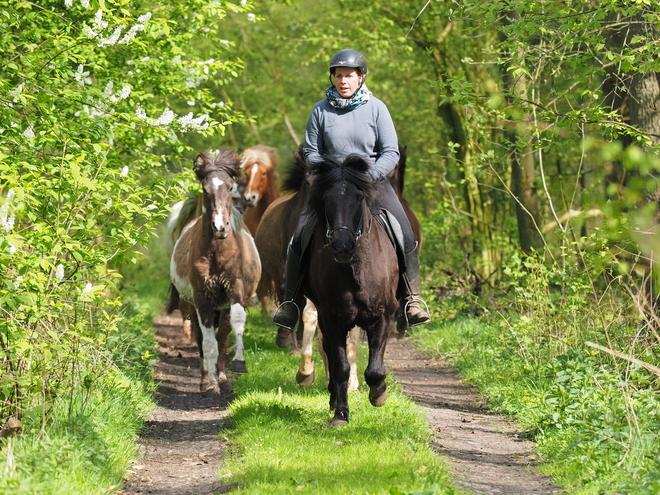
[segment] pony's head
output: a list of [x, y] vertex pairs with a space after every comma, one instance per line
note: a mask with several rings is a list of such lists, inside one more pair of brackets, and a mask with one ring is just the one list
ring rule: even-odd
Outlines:
[[232, 204], [232, 194], [237, 186], [236, 181], [241, 175], [240, 160], [237, 154], [231, 150], [221, 150], [215, 154], [205, 151], [200, 153], [194, 161], [195, 173], [202, 184], [204, 200], [202, 214], [210, 217], [213, 236], [218, 239], [225, 239], [229, 234], [231, 230]]
[[265, 145], [258, 145], [247, 149], [243, 153], [241, 166], [247, 177], [246, 189], [244, 195], [247, 205], [252, 207], [256, 206], [261, 197], [272, 187], [277, 179], [277, 168], [279, 164], [279, 160], [276, 149]]
[[349, 155], [342, 164], [326, 158], [319, 166], [317, 174], [313, 178], [310, 193], [310, 207], [315, 211], [319, 221], [325, 220], [326, 226], [326, 246], [332, 250], [335, 261], [343, 264], [351, 261], [359, 244], [359, 240], [363, 232], [365, 211], [374, 203], [375, 193], [375, 184], [368, 174], [370, 167], [369, 162], [359, 155]]

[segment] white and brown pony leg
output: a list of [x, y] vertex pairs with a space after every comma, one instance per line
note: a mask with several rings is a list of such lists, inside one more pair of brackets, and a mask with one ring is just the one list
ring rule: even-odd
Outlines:
[[[202, 380], [200, 384], [200, 390], [203, 392], [220, 393], [217, 375], [218, 371], [217, 366], [219, 352], [215, 333], [214, 320], [212, 317], [210, 320], [210, 326], [205, 325], [199, 311], [196, 311], [197, 320], [201, 334], [201, 350], [203, 356], [201, 360], [200, 367], [202, 374]], [[205, 384], [205, 376], [208, 377], [208, 382]]]
[[315, 305], [308, 299], [302, 314], [303, 327], [302, 344], [300, 349], [301, 357], [301, 362], [296, 377], [296, 382], [302, 386], [309, 386], [313, 384], [315, 376], [314, 369], [314, 364], [312, 359], [313, 347], [313, 342], [314, 336], [317, 332], [318, 316]]
[[355, 326], [347, 335], [347, 357], [350, 367], [350, 373], [348, 383], [348, 391], [350, 392], [359, 390], [359, 381], [357, 371], [357, 358], [360, 347], [363, 330], [359, 327]]
[[247, 368], [245, 363], [244, 352], [243, 333], [244, 335], [246, 320], [247, 318], [245, 308], [239, 303], [231, 304], [230, 311], [230, 319], [231, 327], [234, 333], [235, 339], [235, 352], [232, 364], [232, 371], [243, 373], [247, 372]]

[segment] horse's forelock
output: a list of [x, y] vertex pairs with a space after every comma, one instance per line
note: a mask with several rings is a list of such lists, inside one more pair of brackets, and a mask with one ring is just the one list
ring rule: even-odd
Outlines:
[[244, 171], [256, 162], [257, 162], [269, 171], [275, 171], [279, 165], [279, 160], [276, 149], [265, 145], [258, 145], [248, 148], [243, 152], [242, 157], [241, 167]]
[[354, 185], [364, 193], [367, 202], [370, 206], [375, 199], [375, 183], [368, 174], [370, 167], [369, 163], [361, 157], [357, 155], [350, 155], [340, 164], [328, 158], [319, 164], [318, 172], [315, 177], [310, 192], [311, 201], [310, 206], [317, 211], [321, 211], [324, 207], [323, 196], [325, 192], [334, 184], [341, 180], [345, 180]]
[[201, 182], [208, 174], [217, 171], [223, 171], [230, 175], [234, 179], [241, 177], [240, 159], [234, 150], [223, 149], [218, 151], [215, 155], [208, 151], [202, 151], [197, 157], [194, 163], [196, 175]]

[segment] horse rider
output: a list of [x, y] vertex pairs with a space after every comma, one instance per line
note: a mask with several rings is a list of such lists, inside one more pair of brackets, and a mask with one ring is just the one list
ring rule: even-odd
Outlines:
[[[419, 258], [418, 247], [408, 218], [397, 195], [385, 176], [397, 166], [399, 158], [397, 134], [387, 107], [383, 102], [372, 95], [365, 84], [367, 73], [367, 61], [361, 53], [352, 49], [343, 49], [333, 55], [329, 64], [331, 86], [326, 90], [326, 97], [315, 105], [308, 120], [302, 149], [305, 162], [313, 173], [324, 156], [341, 162], [349, 154], [359, 154], [371, 161], [370, 177], [378, 184], [378, 204], [397, 219], [403, 234], [403, 256], [398, 256], [401, 285], [404, 291], [405, 313], [410, 327], [431, 321], [426, 306], [420, 297]], [[306, 224], [315, 219], [306, 204], [302, 210], [287, 250], [287, 257], [284, 301], [273, 316], [273, 321], [279, 326], [293, 330], [298, 323], [301, 309], [304, 305], [304, 296], [301, 289], [303, 274], [301, 262], [306, 246], [301, 245]]]

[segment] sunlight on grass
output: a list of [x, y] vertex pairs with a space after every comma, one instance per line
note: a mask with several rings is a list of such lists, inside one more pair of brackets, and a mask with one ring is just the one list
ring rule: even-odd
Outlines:
[[359, 360], [361, 391], [348, 395], [352, 421], [346, 426], [338, 429], [328, 428], [328, 422], [332, 417], [328, 406], [329, 396], [325, 386], [325, 374], [320, 356], [315, 355], [316, 383], [310, 388], [300, 387], [294, 380], [300, 358], [291, 356], [288, 350], [277, 348], [274, 343], [275, 331], [269, 319], [253, 316], [246, 340], [250, 339], [246, 356], [250, 373], [240, 376], [234, 387], [237, 397], [229, 408], [236, 427], [231, 440], [238, 455], [227, 458], [221, 473], [224, 481], [238, 486], [237, 493], [313, 493], [336, 494], [352, 493], [433, 494], [458, 493], [448, 483], [448, 470], [428, 444], [430, 437], [429, 428], [421, 410], [401, 393], [396, 384], [388, 379], [389, 397], [384, 407], [376, 408], [370, 405], [362, 374], [367, 360], [366, 346], [362, 346]]

